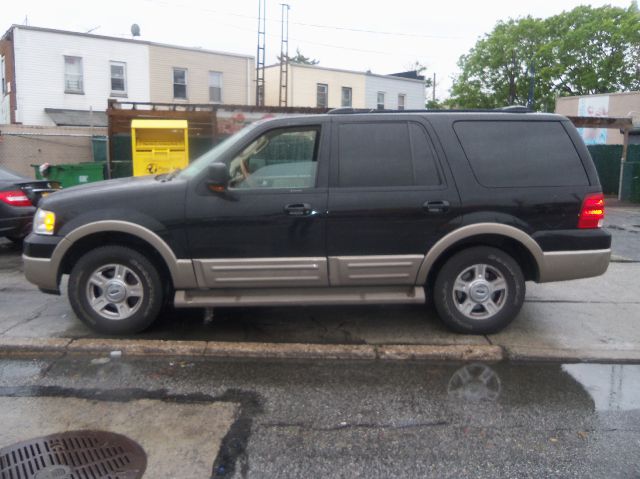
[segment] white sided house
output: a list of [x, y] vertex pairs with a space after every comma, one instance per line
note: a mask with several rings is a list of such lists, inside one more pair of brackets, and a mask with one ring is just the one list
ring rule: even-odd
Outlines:
[[106, 119], [104, 112], [109, 98], [125, 98], [130, 101], [148, 102], [150, 98], [149, 65], [148, 45], [136, 41], [23, 26], [15, 26], [5, 35], [13, 46], [14, 67], [13, 88], [15, 92], [15, 107], [11, 123], [20, 123], [28, 125], [55, 126], [70, 122], [83, 123], [86, 127], [93, 121], [96, 126], [103, 126]]
[[2, 75], [2, 90], [0, 98], [0, 123], [46, 126], [106, 126], [106, 113], [109, 98], [132, 102], [181, 102], [249, 104], [253, 101], [254, 77], [254, 56], [242, 55], [168, 45], [139, 40], [73, 32], [27, 26], [13, 25], [0, 40], [0, 67]]

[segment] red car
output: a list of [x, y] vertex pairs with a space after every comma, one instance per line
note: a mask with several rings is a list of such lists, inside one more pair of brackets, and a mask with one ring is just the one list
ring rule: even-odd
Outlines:
[[6, 237], [12, 241], [19, 242], [31, 231], [32, 220], [39, 200], [44, 196], [61, 188], [59, 182], [44, 180], [33, 180], [19, 175], [0, 166], [0, 237]]

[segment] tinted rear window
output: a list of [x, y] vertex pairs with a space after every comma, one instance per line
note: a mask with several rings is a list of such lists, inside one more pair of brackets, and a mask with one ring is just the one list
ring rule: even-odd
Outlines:
[[454, 123], [454, 129], [462, 145], [475, 176], [480, 184], [487, 187], [533, 187], [556, 186], [583, 186], [589, 184], [588, 178], [574, 145], [560, 122], [548, 121], [462, 121]]
[[442, 182], [436, 163], [435, 153], [424, 129], [418, 123], [396, 122], [378, 122], [374, 123], [350, 123], [339, 126], [339, 187], [395, 187], [418, 186], [439, 186]]

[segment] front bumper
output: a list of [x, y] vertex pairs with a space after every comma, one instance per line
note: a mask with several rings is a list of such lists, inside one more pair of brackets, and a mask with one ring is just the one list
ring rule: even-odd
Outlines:
[[47, 258], [40, 258], [28, 256], [23, 254], [23, 267], [25, 276], [28, 281], [37, 286], [43, 291], [59, 294], [58, 279], [58, 272], [51, 259]]
[[59, 286], [60, 273], [59, 275], [60, 259], [54, 253], [57, 246], [64, 241], [64, 237], [56, 236], [39, 235], [32, 233], [25, 239], [23, 246], [23, 266], [26, 279], [44, 291], [59, 294]]
[[598, 276], [605, 273], [609, 265], [611, 253], [611, 249], [603, 249], [599, 250], [558, 251], [548, 252], [544, 252], [539, 263], [539, 277], [538, 282], [546, 282], [570, 280]]

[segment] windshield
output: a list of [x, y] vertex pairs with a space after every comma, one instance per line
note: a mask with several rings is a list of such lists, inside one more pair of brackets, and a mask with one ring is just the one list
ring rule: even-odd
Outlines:
[[179, 178], [191, 178], [195, 176], [205, 169], [210, 164], [219, 160], [224, 154], [228, 150], [245, 139], [260, 122], [254, 122], [233, 135], [225, 139], [210, 150], [192, 162], [188, 167], [181, 171], [178, 175]]

